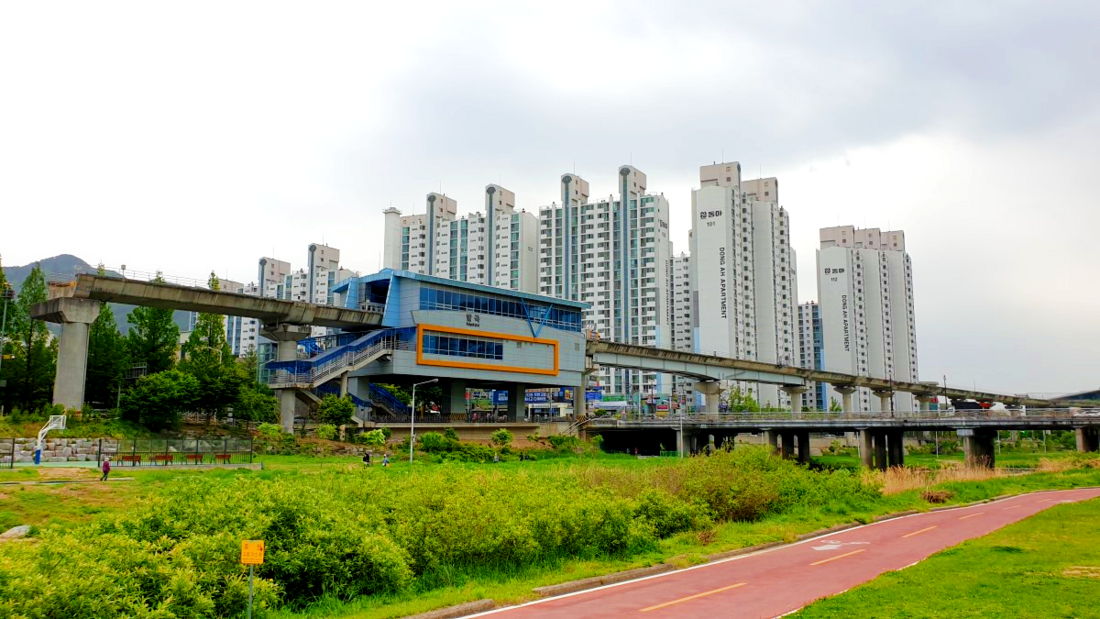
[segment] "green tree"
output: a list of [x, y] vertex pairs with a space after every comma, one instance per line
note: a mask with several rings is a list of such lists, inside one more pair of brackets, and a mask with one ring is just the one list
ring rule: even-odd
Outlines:
[[254, 421], [272, 423], [279, 423], [278, 404], [276, 396], [268, 389], [253, 388], [246, 385], [240, 389], [237, 400], [233, 407], [234, 419], [242, 421]]
[[746, 391], [741, 389], [740, 385], [736, 385], [729, 390], [728, 399], [728, 410], [732, 412], [760, 412], [760, 406], [753, 396], [751, 390]]
[[[240, 372], [225, 335], [224, 315], [200, 313], [188, 340], [181, 347], [180, 369], [195, 376], [200, 384], [200, 396], [195, 403], [196, 409], [205, 415], [207, 423], [214, 417], [222, 418], [228, 409], [239, 402], [242, 386], [250, 380]], [[211, 290], [217, 291], [220, 287], [218, 279], [212, 271], [208, 284]]]
[[8, 307], [5, 354], [12, 356], [2, 366], [3, 378], [8, 383], [4, 391], [5, 403], [26, 410], [35, 410], [49, 403], [52, 397], [52, 389], [56, 372], [57, 344], [50, 334], [44, 322], [30, 318], [32, 305], [47, 301], [46, 281], [40, 266], [36, 265], [22, 285], [17, 298]]
[[350, 424], [356, 407], [349, 397], [340, 397], [330, 394], [323, 397], [318, 409], [318, 415], [322, 423], [331, 424], [336, 426]]
[[181, 414], [192, 409], [199, 396], [200, 386], [199, 381], [192, 375], [174, 369], [141, 377], [133, 389], [123, 395], [121, 415], [124, 419], [138, 423], [153, 431], [158, 431], [179, 426]]
[[102, 303], [98, 317], [92, 324], [89, 331], [88, 354], [86, 376], [85, 401], [102, 405], [114, 403], [122, 380], [129, 366], [129, 357], [125, 338], [120, 332], [109, 304]]
[[[145, 364], [147, 374], [159, 373], [174, 367], [180, 334], [179, 327], [174, 323], [172, 310], [143, 307], [137, 307], [127, 316], [132, 328], [126, 339], [132, 364]], [[153, 283], [164, 283], [163, 278], [158, 274]]]
[[830, 398], [829, 411], [834, 412], [841, 412], [842, 408], [841, 404], [834, 398]]

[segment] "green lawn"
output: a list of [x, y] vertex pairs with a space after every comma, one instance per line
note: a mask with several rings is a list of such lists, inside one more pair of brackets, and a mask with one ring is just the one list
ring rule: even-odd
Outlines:
[[813, 604], [794, 616], [802, 618], [832, 617], [1100, 617], [1100, 499], [1082, 503], [1060, 505], [989, 535], [943, 551], [912, 567], [883, 575], [871, 582], [838, 596]]

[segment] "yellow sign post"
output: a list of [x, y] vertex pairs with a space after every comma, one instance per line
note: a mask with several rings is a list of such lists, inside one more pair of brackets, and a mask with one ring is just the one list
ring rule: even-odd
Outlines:
[[249, 595], [248, 612], [247, 617], [251, 619], [252, 615], [253, 589], [253, 584], [254, 566], [264, 564], [264, 552], [265, 548], [263, 540], [242, 540], [241, 555], [240, 562], [244, 565], [249, 565]]

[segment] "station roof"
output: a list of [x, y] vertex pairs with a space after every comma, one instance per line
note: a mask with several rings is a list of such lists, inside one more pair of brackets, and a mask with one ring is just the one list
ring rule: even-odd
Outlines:
[[[456, 289], [521, 299], [542, 304], [569, 307], [581, 310], [589, 308], [590, 304], [555, 297], [505, 289], [479, 284], [448, 279], [441, 277], [401, 270], [384, 269], [377, 273], [355, 278], [360, 284], [388, 281], [392, 278], [403, 278]], [[350, 285], [351, 279], [343, 281], [335, 287], [334, 292], [342, 292]]]

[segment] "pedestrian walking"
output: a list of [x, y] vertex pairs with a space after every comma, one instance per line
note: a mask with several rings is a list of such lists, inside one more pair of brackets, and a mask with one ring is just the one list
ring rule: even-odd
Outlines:
[[111, 469], [110, 456], [106, 456], [102, 464], [102, 474], [101, 481], [107, 481]]
[[371, 464], [371, 456], [370, 452], [366, 452], [363, 457], [362, 460], [365, 465], [370, 466]]
[[494, 456], [494, 463], [498, 463], [500, 462], [500, 458], [499, 454], [495, 453]]
[[384, 455], [382, 464], [384, 468], [389, 466], [389, 460], [388, 453]]

